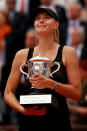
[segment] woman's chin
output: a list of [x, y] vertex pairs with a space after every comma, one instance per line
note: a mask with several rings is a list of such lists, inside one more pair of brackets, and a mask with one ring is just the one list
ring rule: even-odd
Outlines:
[[45, 35], [50, 33], [46, 30], [40, 30], [36, 32], [39, 34], [37, 35], [44, 35], [45, 33]]

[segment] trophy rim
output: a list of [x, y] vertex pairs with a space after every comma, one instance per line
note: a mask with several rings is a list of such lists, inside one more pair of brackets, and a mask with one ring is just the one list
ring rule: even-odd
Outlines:
[[36, 60], [32, 59], [34, 60], [28, 60], [28, 62], [41, 62], [52, 63], [51, 60], [39, 59], [34, 59]]

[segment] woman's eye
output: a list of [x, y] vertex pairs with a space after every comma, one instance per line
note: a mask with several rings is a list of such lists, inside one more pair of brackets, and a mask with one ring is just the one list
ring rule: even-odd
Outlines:
[[36, 17], [35, 20], [39, 20], [40, 18], [41, 17]]
[[45, 19], [50, 19], [50, 17], [49, 16], [45, 16]]

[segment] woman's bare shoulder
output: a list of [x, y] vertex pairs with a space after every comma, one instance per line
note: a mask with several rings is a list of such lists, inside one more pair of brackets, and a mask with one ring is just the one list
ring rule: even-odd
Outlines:
[[69, 46], [64, 46], [63, 52], [65, 56], [66, 55], [67, 56], [68, 54], [68, 57], [72, 57], [73, 55], [77, 55], [76, 52], [76, 51], [73, 47]]
[[24, 48], [26, 49], [22, 49], [17, 52], [16, 55], [20, 56], [24, 56], [27, 55], [27, 54], [29, 50], [29, 48]]
[[16, 59], [16, 61], [18, 61], [22, 63], [26, 61], [29, 49], [25, 48], [27, 49], [22, 49], [17, 52], [14, 59]]
[[73, 63], [77, 61], [78, 61], [78, 59], [77, 54], [75, 49], [69, 46], [64, 46], [63, 51], [63, 56], [62, 61], [63, 59], [63, 63], [66, 67], [67, 63]]

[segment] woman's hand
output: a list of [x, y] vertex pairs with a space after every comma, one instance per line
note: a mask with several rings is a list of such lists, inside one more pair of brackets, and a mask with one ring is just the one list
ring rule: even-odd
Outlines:
[[44, 106], [40, 109], [38, 109], [38, 106], [32, 106], [34, 107], [23, 108], [22, 112], [20, 112], [24, 115], [35, 116], [41, 116], [45, 115], [47, 110], [46, 107], [47, 106]]
[[32, 86], [38, 89], [50, 88], [52, 84], [52, 81], [54, 81], [40, 74], [35, 74], [33, 77], [29, 78], [30, 83], [31, 81]]

